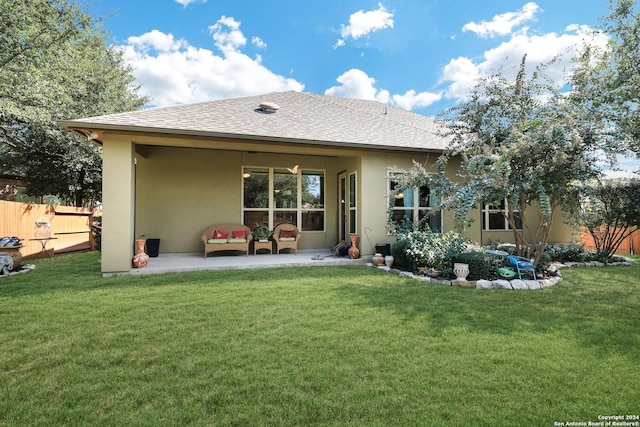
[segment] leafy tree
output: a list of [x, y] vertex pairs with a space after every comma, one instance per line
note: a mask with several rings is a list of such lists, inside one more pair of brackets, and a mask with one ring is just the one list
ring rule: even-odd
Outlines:
[[592, 114], [608, 122], [611, 133], [608, 143], [612, 146], [616, 143], [618, 152], [630, 149], [640, 156], [640, 112], [638, 108], [640, 101], [640, 15], [637, 11], [636, 0], [610, 0], [610, 13], [602, 19], [602, 30], [609, 38], [607, 49], [598, 49], [588, 45], [578, 61], [579, 66], [571, 78], [574, 89], [574, 101], [578, 101]]
[[632, 148], [640, 155], [640, 112], [638, 108], [640, 101], [640, 15], [637, 9], [636, 0], [610, 0], [611, 6], [611, 13], [604, 18], [604, 30], [611, 38], [610, 46], [611, 50], [611, 56], [604, 74], [604, 88], [603, 92], [606, 96], [605, 101], [614, 106], [614, 119], [618, 130], [623, 132], [630, 137]]
[[576, 212], [574, 217], [580, 225], [586, 227], [593, 239], [595, 244], [598, 258], [605, 262], [616, 252], [623, 241], [640, 228], [640, 180], [623, 180], [598, 182], [594, 185], [585, 185], [581, 190], [581, 197], [582, 205], [580, 210]]
[[[450, 148], [438, 160], [440, 173], [435, 184], [446, 197], [445, 205], [453, 208], [456, 221], [460, 227], [468, 226], [467, 213], [473, 207], [486, 202], [499, 207], [505, 199], [508, 203], [500, 211], [512, 229], [518, 255], [529, 257], [535, 251], [537, 264], [545, 249], [553, 224], [553, 214], [564, 206], [576, 206], [568, 203], [574, 194], [574, 185], [599, 175], [595, 153], [599, 143], [598, 127], [571, 104], [566, 96], [546, 78], [543, 66], [537, 67], [529, 78], [525, 70], [526, 60], [524, 56], [515, 79], [509, 79], [502, 72], [480, 79], [472, 91], [469, 100], [446, 111], [442, 116], [446, 128], [445, 135], [451, 138]], [[445, 169], [450, 164], [458, 165], [458, 180], [450, 180]], [[532, 210], [537, 219], [537, 228], [529, 227], [526, 221]], [[514, 210], [518, 210], [523, 229], [518, 229]]]
[[0, 174], [9, 172], [24, 176], [28, 194], [35, 196], [54, 194], [74, 205], [91, 205], [100, 200], [101, 174], [101, 150], [87, 140], [62, 131], [56, 124], [56, 120], [113, 113], [137, 109], [146, 103], [146, 99], [138, 95], [138, 88], [132, 86], [134, 78], [129, 67], [124, 64], [121, 51], [106, 45], [107, 36], [100, 24], [87, 10], [74, 1], [64, 0], [34, 0], [26, 1], [0, 0], [0, 44], [4, 47], [0, 51]]

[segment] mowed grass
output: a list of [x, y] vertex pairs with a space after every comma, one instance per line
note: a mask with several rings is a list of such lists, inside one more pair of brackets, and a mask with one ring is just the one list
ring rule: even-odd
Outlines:
[[478, 290], [427, 284], [362, 266], [272, 269], [104, 278], [99, 273], [99, 253], [89, 253], [38, 261], [36, 271], [0, 280], [0, 426], [43, 425], [156, 426], [162, 425], [251, 426], [327, 425], [382, 426], [552, 426], [555, 422], [598, 421], [598, 415], [640, 414], [640, 266], [564, 269], [565, 280], [555, 287], [537, 291]]

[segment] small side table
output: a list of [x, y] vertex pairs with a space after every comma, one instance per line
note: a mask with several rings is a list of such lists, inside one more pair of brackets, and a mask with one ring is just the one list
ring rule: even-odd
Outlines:
[[270, 254], [273, 254], [272, 249], [273, 248], [271, 240], [265, 241], [254, 240], [254, 255], [256, 255], [257, 251], [263, 249], [268, 250]]
[[28, 239], [31, 241], [36, 241], [40, 242], [41, 246], [41, 250], [34, 258], [34, 260], [38, 259], [43, 253], [48, 257], [46, 258], [51, 258], [46, 247], [47, 243], [52, 240], [56, 240], [58, 238], [56, 237], [44, 237], [42, 238], [38, 238]]

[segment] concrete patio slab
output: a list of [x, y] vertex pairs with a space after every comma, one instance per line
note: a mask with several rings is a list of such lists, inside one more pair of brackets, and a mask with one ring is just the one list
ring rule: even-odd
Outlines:
[[346, 257], [336, 257], [328, 250], [300, 250], [297, 254], [293, 253], [270, 254], [266, 253], [251, 254], [248, 256], [240, 254], [210, 254], [205, 259], [202, 253], [162, 253], [157, 257], [150, 257], [147, 267], [139, 268], [133, 268], [128, 272], [112, 274], [106, 274], [106, 276], [115, 275], [138, 275], [161, 274], [166, 273], [217, 270], [272, 268], [316, 266], [357, 265], [363, 265], [370, 261], [368, 256], [353, 260]]

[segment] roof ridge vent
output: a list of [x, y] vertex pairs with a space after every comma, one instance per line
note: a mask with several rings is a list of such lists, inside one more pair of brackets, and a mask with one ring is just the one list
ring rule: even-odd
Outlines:
[[264, 113], [272, 114], [277, 112], [280, 108], [278, 105], [272, 102], [262, 101], [259, 105], [256, 111]]

